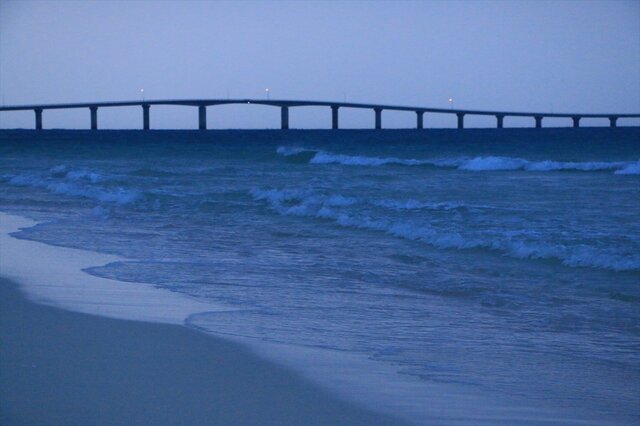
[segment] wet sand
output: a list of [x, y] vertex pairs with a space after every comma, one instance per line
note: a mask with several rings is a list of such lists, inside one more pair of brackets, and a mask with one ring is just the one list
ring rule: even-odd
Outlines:
[[208, 336], [181, 326], [112, 319], [67, 311], [34, 303], [26, 299], [14, 283], [0, 278], [0, 424], [5, 425], [326, 425], [372, 425], [401, 424], [397, 420], [367, 411], [337, 398], [292, 372], [255, 356], [238, 344]]

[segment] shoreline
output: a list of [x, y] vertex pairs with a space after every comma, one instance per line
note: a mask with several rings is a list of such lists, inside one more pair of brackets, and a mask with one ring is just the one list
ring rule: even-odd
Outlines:
[[12, 234], [24, 229], [37, 226], [38, 222], [21, 216], [0, 212], [0, 273], [2, 277], [15, 281], [32, 301], [61, 308], [72, 311], [119, 319], [183, 325], [187, 317], [196, 312], [219, 312], [231, 310], [229, 308], [166, 290], [161, 290], [150, 284], [134, 282], [126, 282], [97, 277], [83, 271], [88, 268], [127, 260], [121, 257], [92, 251], [46, 244], [14, 237]]
[[[465, 416], [474, 419], [476, 424], [497, 424], [494, 420], [507, 415], [502, 424], [510, 424], [507, 418], [520, 419], [527, 407], [508, 406], [466, 391], [455, 385], [427, 383], [399, 375], [396, 366], [376, 364], [363, 355], [285, 345], [251, 342], [231, 336], [222, 336], [213, 331], [189, 325], [189, 319], [200, 313], [225, 312], [230, 308], [139, 282], [127, 282], [98, 277], [85, 272], [87, 268], [125, 260], [120, 257], [93, 251], [52, 245], [16, 237], [12, 234], [40, 223], [26, 217], [0, 212], [0, 277], [15, 284], [26, 299], [37, 306], [50, 307], [61, 315], [66, 313], [84, 315], [75, 322], [92, 324], [95, 318], [113, 321], [110, 329], [104, 328], [93, 332], [81, 327], [70, 336], [53, 334], [53, 342], [45, 330], [36, 332], [42, 337], [28, 343], [37, 352], [38, 339], [48, 341], [47, 353], [71, 345], [58, 343], [70, 338], [77, 340], [71, 346], [82, 346], [76, 335], [90, 337], [94, 345], [103, 333], [108, 345], [102, 349], [107, 355], [119, 357], [121, 362], [136, 362], [143, 371], [148, 367], [140, 360], [132, 360], [111, 348], [128, 348], [133, 340], [145, 340], [141, 337], [131, 339], [119, 333], [116, 337], [108, 337], [124, 323], [177, 327], [205, 339], [215, 339], [215, 347], [205, 350], [216, 360], [215, 349], [225, 341], [242, 351], [242, 355], [232, 354], [228, 358], [241, 362], [239, 367], [232, 363], [231, 370], [260, 362], [266, 372], [273, 366], [300, 380], [327, 398], [359, 412], [378, 414], [360, 423], [359, 417], [342, 419], [344, 408], [330, 408], [335, 402], [320, 402], [320, 406], [330, 411], [320, 416], [320, 423], [303, 417], [291, 423], [277, 420], [274, 424], [421, 424], [428, 419], [437, 424], [467, 424]], [[188, 350], [184, 363], [188, 364], [204, 355], [200, 344], [188, 341], [175, 345]], [[233, 418], [221, 424], [273, 424], [265, 419], [256, 422]], [[177, 377], [156, 369], [156, 373], [173, 387]], [[233, 378], [227, 378], [222, 385], [212, 378], [213, 387], [204, 393], [233, 384]], [[31, 338], [41, 325], [23, 328], [23, 337]], [[158, 346], [158, 339], [165, 341], [164, 330], [146, 343], [151, 347]], [[266, 391], [277, 395], [282, 384], [270, 385], [268, 381], [260, 386], [270, 388]], [[118, 372], [118, 364], [110, 358], [106, 371]], [[31, 389], [50, 388], [49, 384], [32, 382]], [[74, 353], [66, 353], [70, 366], [78, 363]], [[66, 367], [58, 366], [45, 369], [47, 376]], [[54, 389], [58, 388], [62, 377], [53, 378]], [[295, 412], [307, 410], [308, 400]], [[92, 358], [101, 358], [100, 350], [96, 349]], [[14, 365], [3, 367], [8, 371], [17, 370]], [[172, 363], [161, 357], [159, 362], [168, 365]], [[258, 380], [264, 380], [264, 374], [257, 373]], [[312, 401], [311, 413], [318, 410]], [[126, 395], [127, 389], [123, 388], [118, 392]], [[3, 322], [10, 325], [14, 320], [8, 319]], [[5, 404], [0, 395], [0, 407]], [[206, 370], [197, 375], [207, 376]], [[97, 367], [87, 366], [89, 372]], [[294, 395], [284, 396], [285, 401]], [[196, 408], [205, 414], [206, 409]], [[67, 420], [55, 423], [68, 424]], [[85, 419], [78, 424], [88, 424]], [[19, 365], [31, 365], [26, 361]], [[217, 424], [207, 420], [205, 424]], [[11, 341], [10, 337], [0, 341]], [[94, 401], [102, 399], [96, 395]]]
[[285, 368], [259, 358], [236, 343], [200, 333], [182, 326], [115, 319], [73, 312], [37, 304], [28, 300], [13, 282], [0, 277], [0, 423], [4, 425], [41, 424], [90, 425], [98, 424], [123, 425], [151, 424], [158, 425], [248, 425], [291, 424], [323, 425], [330, 424], [373, 425], [402, 424], [399, 420], [373, 413], [337, 398]]
[[[47, 238], [49, 221], [54, 221], [51, 228], [56, 229], [55, 221], [61, 218], [64, 226], [65, 215], [57, 212], [59, 200], [66, 201], [69, 195], [87, 196], [87, 200], [73, 201], [73, 205], [80, 208], [65, 213], [78, 213], [78, 219], [83, 219], [87, 213], [90, 220], [96, 219], [94, 210], [88, 213], [85, 209], [97, 205], [100, 216], [103, 203], [107, 205], [107, 216], [111, 200], [103, 202], [95, 193], [62, 190], [60, 199], [55, 186], [46, 188], [42, 186], [52, 179], [56, 181], [56, 185], [62, 182], [73, 185], [83, 190], [90, 186], [89, 182], [82, 185], [75, 182], [76, 176], [67, 173], [78, 173], [73, 169], [79, 167], [81, 178], [93, 182], [94, 173], [99, 184], [96, 188], [109, 194], [108, 189], [116, 183], [99, 183], [102, 175], [106, 181], [112, 179], [111, 169], [107, 172], [100, 167], [94, 169], [93, 164], [85, 160], [99, 158], [103, 155], [102, 148], [96, 149], [100, 142], [106, 142], [110, 153], [127, 156], [122, 159], [135, 158], [138, 154], [138, 148], [130, 148], [129, 133], [135, 141], [139, 140], [144, 143], [169, 142], [168, 146], [152, 150], [161, 160], [157, 171], [162, 172], [162, 159], [169, 153], [177, 153], [180, 148], [175, 141], [179, 135], [186, 143], [213, 142], [220, 136], [221, 143], [258, 139], [255, 146], [263, 142], [280, 144], [279, 135], [287, 139], [287, 145], [295, 138], [300, 139], [294, 143], [315, 148], [315, 144], [306, 142], [306, 137], [296, 138], [307, 134], [314, 135], [315, 131], [304, 131], [287, 133], [254, 131], [214, 131], [210, 133], [179, 132], [161, 131], [142, 137], [142, 131], [110, 131], [96, 133], [89, 131], [53, 131], [41, 133], [25, 132], [25, 141], [34, 143], [33, 149], [24, 149], [25, 164], [19, 177], [34, 178], [36, 184], [28, 184], [35, 189], [8, 188], [7, 194], [15, 199], [13, 204], [6, 202], [12, 220], [5, 219], [4, 213], [0, 213], [0, 231], [5, 230], [0, 237], [0, 273], [16, 283], [29, 300], [69, 311], [134, 321], [167, 323], [197, 329], [205, 333], [207, 338], [215, 338], [227, 342], [238, 343], [240, 348], [248, 349], [248, 353], [290, 372], [324, 391], [334, 398], [365, 410], [381, 413], [410, 422], [423, 424], [429, 419], [435, 424], [571, 424], [588, 424], [591, 420], [595, 425], [596, 420], [590, 419], [591, 413], [599, 414], [603, 412], [619, 414], [604, 403], [609, 400], [601, 397], [603, 408], [596, 407], [592, 409], [585, 404], [574, 403], [569, 399], [570, 392], [558, 393], [560, 402], [569, 400], [568, 409], [553, 401], [540, 398], [531, 403], [527, 400], [529, 395], [537, 397], [540, 386], [533, 392], [525, 391], [515, 395], [488, 387], [473, 386], [477, 383], [496, 383], [491, 374], [482, 376], [466, 375], [458, 375], [463, 380], [429, 380], [432, 370], [437, 379], [439, 364], [435, 362], [433, 370], [430, 362], [423, 364], [427, 373], [426, 380], [402, 370], [404, 359], [397, 365], [383, 361], [387, 355], [383, 347], [382, 357], [369, 356], [372, 352], [366, 353], [332, 350], [329, 344], [327, 348], [290, 344], [286, 344], [297, 340], [278, 339], [270, 333], [268, 327], [258, 333], [248, 333], [246, 338], [242, 337], [245, 333], [237, 327], [228, 329], [233, 333], [225, 334], [225, 325], [237, 324], [235, 314], [198, 317], [199, 313], [213, 313], [231, 310], [244, 310], [245, 303], [232, 303], [225, 305], [222, 301], [236, 300], [218, 296], [214, 293], [191, 291], [181, 292], [172, 281], [179, 285], [183, 270], [187, 278], [190, 274], [190, 265], [183, 269], [159, 269], [163, 273], [161, 280], [148, 275], [102, 273], [91, 269], [103, 267], [115, 262], [135, 262], [136, 252], [125, 248], [133, 241], [124, 233], [123, 246], [94, 244], [86, 239], [94, 229], [99, 230], [100, 222], [79, 223], [78, 232], [84, 232], [78, 236], [84, 244], [74, 244], [68, 237], [73, 237], [77, 231], [73, 227], [59, 228], [58, 232], [64, 230], [63, 238]], [[617, 131], [613, 132], [609, 128], [602, 131], [592, 131], [598, 137], [591, 138], [596, 142], [597, 152], [610, 151], [615, 144], [602, 145], [603, 135], [610, 134], [615, 143]], [[636, 141], [626, 137], [618, 139], [622, 142], [617, 155], [626, 160], [629, 153], [636, 153], [633, 159], [637, 158]], [[574, 144], [588, 143], [588, 138], [575, 139], [559, 137], [540, 142], [544, 145], [546, 152], [552, 152], [556, 145], [556, 140]], [[265, 159], [272, 160], [276, 154], [275, 145], [259, 150], [255, 158], [261, 161]], [[582, 129], [555, 130], [541, 131], [550, 134], [572, 134], [576, 132], [590, 134], [592, 130]], [[8, 143], [8, 159], [11, 160], [12, 150], [20, 153], [23, 145], [19, 143], [21, 136], [16, 136], [14, 143]], [[224, 272], [226, 257], [211, 256], [214, 265], [219, 265], [223, 269], [209, 268], [213, 272]], [[359, 145], [369, 135], [380, 134], [376, 131], [356, 131], [344, 133], [366, 136], [354, 138]], [[413, 131], [389, 130], [388, 136], [408, 134], [412, 141], [418, 140], [418, 133]], [[27, 228], [42, 223], [42, 235], [38, 229], [21, 234], [14, 233], [22, 227]], [[344, 152], [340, 149], [333, 149], [340, 141], [327, 141], [315, 138], [320, 146], [324, 143], [332, 143], [330, 152]], [[143, 167], [150, 162], [145, 161], [141, 169], [133, 169], [132, 176], [151, 174]], [[512, 133], [538, 135], [541, 130], [519, 129]], [[185, 158], [191, 158], [201, 147], [187, 147]], [[446, 308], [439, 311], [438, 318], [447, 319], [452, 312]], [[226, 154], [226, 146], [219, 150], [208, 148], [201, 152]], [[213, 284], [217, 283], [217, 275], [224, 283], [224, 274], [206, 276]], [[479, 130], [477, 134], [497, 134], [503, 132], [492, 129]], [[421, 347], [424, 351], [424, 360], [429, 358], [428, 351], [435, 346], [426, 344]], [[45, 170], [44, 174], [25, 173], [28, 167]], [[422, 312], [431, 312], [428, 299], [420, 307]], [[61, 141], [62, 148], [57, 152], [49, 142]], [[616, 384], [615, 380], [591, 380], [592, 383]], [[542, 157], [531, 156], [531, 161], [557, 157], [540, 154]], [[0, 144], [13, 138], [0, 132]], [[231, 158], [238, 158], [244, 151], [229, 151]], [[43, 202], [43, 208], [30, 205], [31, 199]], [[446, 136], [454, 142], [458, 140], [465, 143], [473, 138], [455, 138]], [[65, 161], [70, 156], [75, 163], [72, 168], [68, 168]], [[16, 165], [7, 163], [7, 170], [15, 174]], [[518, 144], [528, 143], [528, 139], [511, 138]], [[502, 155], [504, 151], [491, 149], [490, 155]], [[502, 367], [493, 369], [494, 372], [501, 373], [510, 369]], [[238, 293], [237, 300], [242, 302], [247, 293]], [[469, 368], [470, 373], [482, 372], [483, 368]], [[41, 161], [39, 156], [49, 152], [53, 153]], [[161, 262], [165, 261], [163, 250], [157, 258]], [[522, 158], [529, 158], [530, 151], [525, 150]], [[249, 272], [245, 269], [234, 271], [243, 275]], [[465, 359], [461, 358], [456, 364], [464, 366]], [[123, 206], [123, 212], [137, 207]], [[607, 389], [603, 391], [598, 390], [595, 396], [600, 397]], [[523, 374], [518, 376], [528, 380], [531, 375]], [[23, 214], [36, 218], [38, 222], [26, 218]], [[466, 334], [462, 333], [462, 344], [466, 343]], [[380, 149], [386, 156], [395, 154]], [[126, 253], [131, 253], [132, 259], [125, 259]], [[111, 342], [117, 346], [121, 344], [117, 339]], [[389, 141], [392, 137], [384, 137], [381, 142]], [[433, 141], [441, 144], [435, 148], [442, 149], [442, 141]], [[637, 131], [629, 131], [631, 135], [640, 135]], [[67, 241], [69, 246], [59, 245], [62, 241]], [[41, 189], [46, 189], [42, 196], [37, 193]], [[446, 350], [448, 342], [443, 339], [443, 346]], [[448, 359], [444, 358], [442, 365], [447, 366]], [[262, 335], [266, 342], [254, 337]], [[561, 386], [556, 386], [558, 392], [564, 391]], [[149, 197], [155, 202], [161, 197]], [[455, 367], [456, 363], [455, 357], [450, 364]], [[457, 348], [458, 344], [454, 342], [450, 347]], [[457, 131], [451, 131], [448, 135], [458, 134]], [[598, 156], [592, 153], [588, 160]], [[600, 424], [608, 418], [599, 418]], [[523, 356], [519, 361], [531, 359]], [[582, 395], [591, 396], [580, 389]], [[478, 357], [477, 361], [483, 362], [484, 358]], [[449, 255], [442, 259], [449, 262]], [[250, 330], [255, 321], [246, 328]], [[62, 136], [67, 133], [71, 135], [67, 138]], [[86, 140], [89, 144], [77, 143]], [[581, 380], [572, 380], [579, 385]], [[318, 134], [329, 134], [325, 130]], [[199, 293], [207, 296], [198, 298]], [[119, 147], [127, 147], [120, 152]], [[625, 392], [622, 396], [633, 394]], [[393, 304], [401, 309], [405, 307]], [[532, 362], [525, 365], [537, 365]], [[549, 363], [553, 368], [557, 364]], [[589, 415], [582, 415], [584, 410]], [[562, 159], [569, 161], [575, 158]], [[413, 158], [411, 154], [404, 156]], [[516, 384], [513, 388], [521, 388]], [[111, 152], [112, 147], [118, 148]], [[157, 287], [153, 282], [160, 283]], [[497, 359], [502, 359], [500, 353]], [[490, 368], [484, 371], [492, 372]], [[253, 179], [249, 184], [254, 185]], [[234, 424], [239, 422], [233, 419]], [[194, 137], [188, 137], [192, 133]]]
[[84, 272], [84, 268], [123, 259], [112, 255], [49, 245], [13, 237], [11, 233], [38, 223], [29, 219], [0, 212], [0, 424], [129, 425], [186, 425], [355, 424], [402, 424], [400, 420], [376, 413], [313, 382], [288, 367], [264, 358], [241, 343], [199, 331], [186, 326], [187, 317], [195, 312], [217, 312], [229, 309], [141, 283], [124, 282], [96, 277]]

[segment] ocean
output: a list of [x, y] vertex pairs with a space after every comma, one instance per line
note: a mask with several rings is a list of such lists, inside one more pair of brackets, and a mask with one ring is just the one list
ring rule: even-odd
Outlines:
[[346, 397], [418, 424], [640, 424], [640, 128], [611, 128], [547, 129], [271, 131], [0, 131], [0, 211], [34, 219], [40, 224], [13, 234], [17, 238], [116, 255], [126, 259], [85, 269], [87, 274], [127, 282], [141, 282], [223, 306], [228, 310], [191, 313], [184, 325], [215, 335], [238, 340]]

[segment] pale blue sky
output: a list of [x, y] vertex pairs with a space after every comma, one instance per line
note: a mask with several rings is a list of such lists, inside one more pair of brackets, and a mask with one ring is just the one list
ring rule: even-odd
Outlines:
[[[446, 107], [451, 96], [457, 108], [565, 112], [640, 112], [640, 1], [471, 1], [375, 2], [355, 1], [323, 2], [103, 1], [56, 1], [0, 0], [0, 95], [4, 104], [16, 104], [139, 99], [143, 87], [146, 99], [189, 98], [264, 97], [268, 87], [272, 98], [332, 100]], [[208, 108], [209, 127], [265, 128], [279, 126], [279, 109], [252, 105]], [[152, 108], [152, 127], [196, 128], [198, 112], [193, 107]], [[141, 127], [141, 109], [137, 108], [99, 110], [100, 127]], [[330, 127], [329, 108], [291, 109], [291, 127]], [[45, 112], [44, 127], [88, 127], [88, 110]], [[373, 111], [342, 109], [342, 127], [367, 127], [373, 125]], [[33, 127], [33, 113], [0, 113], [0, 127]], [[383, 122], [386, 127], [413, 127], [415, 114], [384, 112]], [[426, 126], [454, 126], [454, 116], [426, 115]], [[493, 126], [495, 118], [467, 118], [468, 125]], [[505, 125], [528, 125], [530, 120], [512, 120]], [[565, 122], [549, 120], [548, 125]]]

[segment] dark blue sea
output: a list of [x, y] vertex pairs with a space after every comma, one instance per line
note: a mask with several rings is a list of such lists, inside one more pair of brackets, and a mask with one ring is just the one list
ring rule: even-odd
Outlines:
[[41, 223], [15, 235], [19, 238], [118, 255], [129, 260], [89, 268], [86, 273], [127, 282], [144, 282], [230, 307], [226, 312], [193, 312], [184, 325], [223, 337], [239, 339], [305, 375], [346, 397], [419, 424], [640, 424], [640, 128], [555, 129], [268, 131], [0, 131], [0, 211], [32, 218]]

